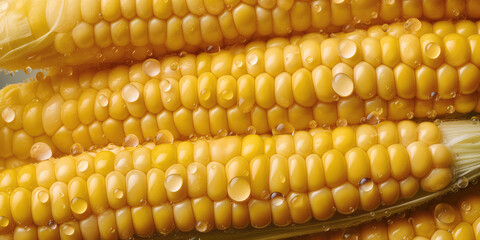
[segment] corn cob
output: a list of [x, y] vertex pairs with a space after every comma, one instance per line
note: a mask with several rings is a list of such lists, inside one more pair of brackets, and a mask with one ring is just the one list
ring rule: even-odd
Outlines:
[[[41, 72], [37, 81], [9, 86], [1, 91], [0, 108], [0, 129], [1, 133], [0, 158], [29, 158], [31, 147], [39, 141], [49, 145], [55, 155], [70, 152], [76, 142], [86, 149], [96, 146], [104, 146], [110, 142], [120, 146], [129, 134], [135, 134], [141, 143], [154, 139], [158, 130], [169, 130], [176, 139], [185, 139], [199, 135], [217, 135], [255, 133], [262, 134], [277, 131], [303, 130], [318, 126], [341, 126], [365, 122], [376, 123], [381, 119], [398, 120], [442, 116], [455, 112], [466, 113], [480, 110], [477, 88], [480, 80], [479, 35], [471, 29], [473, 22], [460, 21], [455, 24], [458, 33], [448, 33], [448, 24], [432, 25], [421, 23], [420, 39], [407, 32], [402, 24], [392, 24], [386, 33], [373, 27], [368, 31], [360, 30], [327, 38], [320, 34], [309, 34], [299, 37], [273, 39], [266, 42], [256, 41], [242, 47], [235, 47], [215, 53], [204, 53], [197, 55], [168, 56], [161, 60], [149, 59], [140, 64], [124, 65], [102, 70], [93, 69], [57, 72], [53, 71], [45, 78]], [[428, 51], [419, 48], [420, 43], [441, 51], [433, 63]], [[411, 46], [414, 58], [400, 54], [398, 47]], [[444, 40], [453, 37], [451, 50], [443, 51], [442, 33]], [[464, 42], [469, 48], [462, 48]]]
[[[457, 121], [441, 124], [439, 128], [431, 122], [416, 124], [410, 121], [396, 123], [384, 122], [379, 130], [369, 125], [337, 128], [333, 131], [318, 129], [274, 136], [266, 135], [228, 136], [221, 139], [174, 142], [155, 145], [151, 143], [137, 148], [134, 144], [126, 148], [112, 146], [105, 149], [26, 165], [17, 169], [6, 169], [0, 173], [0, 224], [0, 234], [30, 234], [41, 239], [51, 239], [60, 235], [108, 239], [118, 234], [123, 239], [133, 235], [148, 236], [155, 232], [167, 234], [174, 230], [207, 232], [215, 228], [220, 230], [245, 228], [249, 226], [260, 229], [270, 225], [287, 226], [293, 223], [305, 223], [314, 218], [325, 224], [336, 213], [351, 214], [359, 210], [374, 211], [382, 204], [396, 208], [395, 203], [400, 199], [408, 206], [443, 193], [448, 185], [457, 178], [466, 179], [478, 163], [470, 156], [478, 151], [476, 140], [480, 128], [469, 121]], [[467, 129], [476, 135], [457, 141]], [[421, 188], [422, 199], [414, 200]]]
[[480, 235], [479, 229], [480, 219], [480, 203], [479, 186], [467, 188], [468, 191], [450, 196], [440, 202], [430, 203], [417, 210], [404, 213], [379, 221], [375, 221], [345, 230], [325, 233], [321, 233], [295, 238], [299, 240], [339, 240], [343, 239], [374, 240], [401, 240], [405, 239], [424, 240], [428, 239], [437, 240], [461, 240], [478, 239]]
[[417, 18], [431, 20], [467, 18], [474, 20], [480, 18], [480, 4], [475, 0], [411, 0], [407, 1], [395, 0], [386, 0], [346, 1], [342, 0], [288, 1], [200, 1], [196, 0], [178, 1], [137, 0], [133, 1], [105, 0], [32, 0], [17, 2], [2, 0], [2, 14], [0, 22], [3, 27], [0, 32], [0, 65], [5, 68], [13, 69], [23, 68], [27, 66], [38, 67], [67, 64], [71, 65], [90, 64], [96, 62], [117, 62], [127, 60], [140, 60], [152, 56], [160, 56], [170, 52], [186, 50], [191, 52], [208, 47], [215, 49], [226, 43], [243, 42], [251, 38], [288, 35], [292, 33], [310, 32], [322, 30], [338, 31], [345, 27], [349, 29], [358, 24], [389, 23], [402, 19]]

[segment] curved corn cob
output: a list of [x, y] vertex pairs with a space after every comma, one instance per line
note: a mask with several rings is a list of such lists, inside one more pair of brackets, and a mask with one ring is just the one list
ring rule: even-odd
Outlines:
[[336, 0], [296, 1], [292, 0], [258, 1], [219, 0], [215, 1], [189, 0], [133, 0], [129, 1], [111, 0], [33, 0], [18, 2], [2, 0], [0, 22], [3, 27], [0, 30], [0, 65], [9, 69], [58, 65], [70, 65], [91, 64], [97, 62], [121, 62], [129, 59], [140, 60], [152, 55], [160, 56], [168, 52], [184, 50], [193, 51], [210, 45], [217, 48], [225, 43], [243, 42], [251, 37], [284, 36], [293, 33], [323, 30], [338, 31], [345, 25], [348, 29], [357, 24], [390, 23], [399, 19], [418, 18], [430, 20], [453, 19], [461, 18], [480, 19], [480, 2], [465, 0], [384, 0], [356, 0], [352, 1]]
[[[9, 86], [1, 91], [0, 108], [2, 115], [0, 122], [0, 157], [28, 158], [32, 145], [37, 142], [46, 142], [55, 154], [70, 152], [76, 142], [86, 149], [111, 143], [122, 145], [126, 135], [135, 134], [141, 143], [154, 138], [159, 130], [169, 130], [177, 140], [200, 135], [217, 135], [254, 133], [287, 132], [292, 129], [303, 130], [318, 126], [341, 126], [365, 122], [376, 123], [381, 119], [400, 120], [412, 118], [430, 118], [455, 112], [466, 113], [480, 110], [477, 88], [480, 82], [480, 35], [471, 28], [476, 24], [469, 21], [459, 21], [455, 25], [447, 23], [421, 24], [419, 36], [407, 33], [402, 24], [392, 24], [386, 33], [376, 25], [367, 31], [360, 30], [326, 39], [322, 34], [310, 34], [289, 39], [277, 38], [266, 42], [256, 41], [244, 47], [235, 47], [215, 53], [194, 55], [169, 56], [159, 61], [152, 59], [130, 66], [119, 66], [104, 70], [90, 69], [53, 73], [45, 79], [41, 73], [38, 81]], [[456, 27], [457, 33], [450, 33], [450, 27]], [[431, 55], [431, 49], [437, 49], [436, 55]], [[409, 47], [408, 51], [398, 50]]]
[[417, 210], [379, 221], [375, 221], [352, 228], [341, 231], [336, 231], [295, 238], [301, 240], [342, 240], [346, 239], [371, 240], [401, 240], [405, 239], [424, 240], [458, 240], [477, 239], [480, 235], [480, 202], [479, 187], [475, 187], [467, 189], [466, 193], [459, 193], [445, 199], [437, 203], [430, 203]]
[[[478, 152], [477, 143], [465, 150], [466, 145], [472, 144], [476, 136], [458, 141], [462, 135], [458, 129], [466, 129], [478, 135], [480, 128], [469, 121], [456, 121], [440, 125], [440, 130], [434, 123], [426, 122], [417, 125], [409, 120], [395, 124], [387, 121], [379, 125], [379, 130], [369, 125], [336, 128], [332, 131], [317, 129], [308, 132], [300, 131], [293, 134], [270, 136], [248, 135], [244, 137], [230, 136], [218, 139], [168, 143], [157, 145], [151, 143], [140, 147], [112, 147], [102, 150], [26, 165], [18, 169], [8, 169], [0, 172], [0, 224], [0, 233], [37, 234], [40, 239], [61, 235], [71, 235], [107, 239], [118, 233], [122, 238], [134, 235], [148, 236], [156, 231], [166, 235], [174, 230], [207, 232], [215, 228], [222, 230], [233, 228], [242, 229], [247, 227], [264, 228], [269, 225], [287, 226], [293, 223], [305, 223], [314, 218], [329, 226], [337, 228], [358, 222], [362, 215], [353, 216], [351, 221], [328, 221], [335, 213], [352, 214], [358, 210], [373, 211], [382, 204], [390, 206], [376, 211], [381, 213], [391, 208], [393, 213], [406, 206], [411, 206], [449, 190], [444, 188], [457, 178], [466, 179], [474, 175], [465, 171], [473, 169], [479, 163], [470, 155]], [[394, 204], [403, 198], [403, 207]], [[86, 230], [98, 224], [98, 230]], [[446, 135], [442, 142], [441, 131]], [[457, 156], [454, 160], [449, 150]], [[451, 165], [456, 173], [453, 177]], [[471, 161], [464, 164], [464, 158]]]

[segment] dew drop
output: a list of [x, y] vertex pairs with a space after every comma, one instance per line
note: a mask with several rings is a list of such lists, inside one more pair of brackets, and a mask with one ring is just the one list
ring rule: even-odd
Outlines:
[[478, 182], [477, 178], [475, 178], [471, 180], [471, 184], [473, 185], [476, 185]]
[[312, 119], [312, 120], [309, 121], [309, 128], [314, 129], [315, 127], [316, 129], [318, 125], [316, 121]]
[[117, 189], [114, 189], [113, 193], [115, 198], [120, 199], [122, 199], [124, 195], [124, 193], [121, 189], [115, 188]]
[[353, 20], [354, 23], [357, 24], [361, 23], [361, 19], [357, 17], [354, 17]]
[[456, 217], [455, 216], [455, 211], [451, 205], [443, 203], [441, 203], [436, 206], [434, 211], [435, 215], [436, 218], [441, 222], [445, 224], [450, 224], [454, 222]]
[[432, 119], [434, 118], [438, 115], [437, 114], [436, 110], [431, 109], [433, 110], [428, 110], [426, 114], [428, 116], [426, 117]]
[[224, 92], [223, 90], [221, 94], [222, 98], [224, 98], [226, 100], [230, 100], [232, 99], [234, 95], [233, 91], [229, 90], [224, 90]]
[[44, 79], [45, 77], [43, 72], [37, 72], [36, 77], [37, 80], [40, 81]]
[[6, 107], [2, 112], [2, 118], [6, 123], [10, 123], [13, 122], [16, 116], [15, 112], [12, 108], [8, 107]]
[[286, 122], [278, 124], [276, 128], [272, 131], [273, 135], [286, 134], [293, 134], [295, 129], [294, 128], [292, 124], [288, 122]]
[[338, 45], [338, 50], [337, 48], [338, 53], [341, 57], [346, 59], [350, 59], [355, 56], [355, 55], [357, 52], [357, 46], [355, 42], [349, 39], [343, 39]]
[[200, 98], [203, 100], [207, 100], [211, 97], [211, 93], [210, 89], [206, 88], [205, 88], [201, 90], [200, 94]]
[[363, 192], [368, 192], [372, 190], [374, 186], [374, 182], [369, 178], [362, 178], [359, 183], [359, 186], [360, 190], [365, 191]]
[[52, 229], [50, 230], [55, 230], [57, 227], [57, 223], [55, 221], [51, 220], [48, 222], [48, 228]]
[[71, 204], [71, 209], [73, 213], [78, 214], [82, 214], [86, 212], [88, 206], [87, 201], [79, 197], [76, 197], [72, 199]]
[[359, 236], [355, 233], [349, 232], [347, 231], [343, 233], [342, 238], [344, 240], [358, 240], [359, 238]]
[[337, 127], [346, 127], [348, 123], [346, 119], [342, 118], [338, 118], [340, 119], [337, 119], [336, 124]]
[[197, 221], [196, 227], [197, 231], [201, 232], [205, 232], [207, 231], [209, 227], [208, 223], [203, 221], [199, 221], [198, 223]]
[[147, 60], [143, 62], [142, 67], [143, 72], [148, 76], [152, 78], [157, 76], [160, 74], [161, 70], [161, 65], [159, 61], [155, 59], [151, 58], [152, 59], [147, 59]]
[[250, 195], [251, 191], [251, 189], [250, 184], [246, 178], [242, 177], [234, 177], [229, 183], [227, 190], [228, 190], [228, 194], [232, 200], [239, 202], [242, 202], [248, 199]]
[[460, 188], [462, 188], [462, 189], [467, 187], [469, 183], [469, 181], [466, 177], [462, 177], [456, 181], [456, 185]]
[[244, 64], [242, 60], [236, 60], [235, 62], [235, 66], [238, 68], [242, 68]]
[[172, 174], [172, 175], [167, 176], [165, 182], [165, 187], [167, 191], [173, 192], [177, 192], [182, 188], [183, 184], [183, 179], [180, 175], [176, 174]]
[[82, 173], [86, 171], [88, 169], [89, 165], [88, 161], [84, 160], [83, 160], [79, 162], [77, 168], [80, 173]]
[[206, 52], [209, 53], [216, 53], [220, 51], [221, 50], [220, 45], [216, 44], [212, 45], [211, 45], [206, 48]]
[[337, 94], [334, 94], [332, 97], [332, 98], [334, 101], [338, 101], [340, 98], [341, 97]]
[[249, 126], [247, 129], [247, 134], [252, 134], [250, 135], [256, 134], [256, 128], [253, 126]]
[[106, 107], [108, 105], [109, 101], [109, 99], [103, 94], [101, 94], [99, 95], [98, 96], [97, 100], [98, 104], [102, 107]]
[[178, 69], [179, 66], [177, 62], [172, 62], [170, 65], [170, 69], [174, 71]]
[[389, 25], [387, 24], [383, 24], [381, 27], [382, 31], [387, 32], [389, 29]]
[[472, 119], [471, 120], [474, 125], [478, 124], [479, 120], [480, 121], [479, 117], [475, 116], [474, 116], [470, 118]]
[[434, 42], [429, 42], [425, 47], [425, 56], [430, 59], [435, 60], [433, 59], [438, 59], [440, 55], [441, 51], [441, 49], [440, 45]]
[[315, 2], [313, 8], [314, 6], [314, 11], [318, 13], [320, 13], [322, 10], [322, 6], [317, 2]]
[[406, 115], [407, 119], [413, 119], [414, 115], [414, 113], [412, 112], [408, 112]]
[[389, 219], [387, 221], [388, 226], [389, 225], [393, 224], [393, 220]]
[[220, 129], [219, 131], [218, 129], [217, 136], [220, 137], [226, 137], [228, 135], [228, 131], [225, 129]]
[[309, 56], [305, 58], [305, 61], [310, 64], [311, 63], [313, 62], [313, 57], [311, 56]]
[[455, 91], [451, 91], [453, 92], [450, 92], [451, 97], [454, 98], [456, 97], [457, 93]]
[[365, 122], [366, 124], [375, 125], [379, 124], [380, 120], [380, 116], [383, 111], [383, 108], [379, 108], [382, 110], [378, 111], [376, 110], [369, 113], [365, 119]]
[[165, 129], [158, 131], [155, 137], [155, 144], [159, 144], [170, 143], [170, 144], [174, 142], [174, 137], [172, 133], [168, 130], [163, 130]]
[[194, 133], [193, 133], [189, 135], [188, 138], [189, 141], [194, 142], [198, 140], [198, 136]]
[[82, 153], [83, 153], [84, 149], [82, 145], [79, 143], [76, 143], [72, 144], [72, 145], [70, 149], [70, 154], [74, 156], [78, 155]]
[[26, 74], [30, 74], [32, 72], [32, 68], [29, 66], [27, 66], [24, 70], [24, 71]]
[[67, 235], [70, 236], [71, 236], [75, 233], [75, 229], [71, 224], [67, 223], [62, 226], [62, 232]]
[[122, 92], [121, 93], [124, 100], [129, 103], [132, 103], [138, 100], [140, 96], [140, 93], [136, 86], [132, 84], [127, 84], [122, 88]]
[[452, 105], [448, 105], [446, 109], [447, 111], [447, 113], [452, 114], [455, 112], [455, 107]]
[[339, 73], [334, 76], [332, 83], [333, 90], [340, 96], [342, 97], [346, 97], [350, 96], [353, 92], [354, 86], [353, 80], [346, 74], [342, 73]]
[[8, 218], [4, 216], [0, 216], [0, 227], [4, 228], [8, 226], [10, 222], [9, 218]]
[[409, 31], [410, 32], [416, 32], [421, 29], [422, 23], [416, 18], [408, 18], [410, 19], [406, 20], [404, 26], [405, 30]]
[[37, 161], [42, 161], [47, 160], [51, 158], [53, 153], [49, 145], [43, 142], [38, 142], [34, 144], [33, 144], [30, 150], [30, 155], [32, 158], [33, 159]]
[[346, 33], [350, 33], [356, 30], [355, 26], [353, 25], [347, 24], [349, 25], [345, 25], [343, 28], [343, 32]]
[[372, 20], [373, 19], [377, 19], [378, 17], [378, 12], [374, 11], [371, 13]]
[[134, 134], [129, 134], [125, 137], [123, 145], [125, 147], [137, 147], [139, 145], [139, 141], [138, 137]]
[[248, 53], [247, 59], [248, 63], [253, 66], [257, 64], [259, 59], [257, 55], [254, 53], [250, 53], [249, 55]]
[[49, 200], [49, 193], [47, 191], [41, 190], [42, 191], [38, 191], [37, 196], [38, 199], [40, 203], [44, 204], [48, 202]]
[[464, 212], [469, 212], [472, 208], [472, 206], [470, 202], [468, 201], [464, 201], [461, 203], [461, 207]]

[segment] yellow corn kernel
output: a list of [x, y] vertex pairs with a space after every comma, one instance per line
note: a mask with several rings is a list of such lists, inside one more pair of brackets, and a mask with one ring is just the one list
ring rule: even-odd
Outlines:
[[409, 154], [410, 158], [411, 173], [415, 177], [419, 178], [423, 177], [431, 170], [432, 164], [432, 158], [431, 153], [427, 145], [423, 142], [418, 141], [412, 143], [407, 146], [407, 150]]

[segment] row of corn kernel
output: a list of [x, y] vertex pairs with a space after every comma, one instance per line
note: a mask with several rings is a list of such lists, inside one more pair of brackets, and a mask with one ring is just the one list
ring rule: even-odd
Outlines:
[[[222, 174], [223, 164], [214, 161], [206, 167], [199, 163], [191, 163], [186, 170], [182, 165], [174, 164], [167, 170], [163, 181], [163, 171], [153, 168], [146, 174], [138, 170], [130, 170], [126, 176], [117, 171], [110, 172], [105, 178], [100, 174], [96, 173], [90, 176], [87, 181], [80, 177], [73, 177], [68, 184], [59, 181], [53, 183], [49, 190], [42, 187], [35, 188], [32, 192], [20, 186], [14, 189], [9, 197], [3, 192], [1, 199], [3, 228], [1, 232], [10, 232], [15, 224], [22, 226], [34, 224], [38, 226], [64, 223], [73, 218], [80, 220], [85, 219], [93, 213], [102, 215], [109, 209], [121, 209], [126, 207], [139, 208], [153, 206], [169, 206], [168, 199], [175, 208], [194, 202], [199, 198], [205, 203], [224, 202], [227, 195], [236, 203], [250, 206], [254, 205], [265, 210], [261, 214], [250, 216], [252, 226], [261, 228], [270, 224], [273, 216], [273, 223], [280, 226], [292, 223], [304, 223], [314, 217], [319, 220], [329, 219], [336, 211], [345, 214], [352, 213], [360, 207], [371, 211], [380, 205], [380, 201], [391, 200], [396, 201], [400, 196], [400, 189], [402, 198], [410, 198], [419, 190], [415, 178], [410, 177], [399, 183], [391, 179], [377, 187], [369, 180], [363, 182], [359, 189], [350, 183], [343, 184], [331, 190], [327, 186], [308, 193], [288, 191], [287, 196], [278, 191], [269, 196], [263, 188], [265, 184], [261, 175], [262, 169], [258, 169], [258, 175], [252, 177], [252, 190], [249, 185], [247, 178], [238, 177], [232, 178], [225, 190], [226, 180], [245, 168], [233, 169], [230, 164], [239, 165], [243, 161], [239, 158], [233, 158]], [[185, 231], [191, 231], [195, 223], [194, 218], [174, 211], [173, 216], [189, 220], [188, 225], [183, 221], [175, 222], [178, 229]], [[192, 174], [194, 179], [188, 179], [188, 194], [200, 195], [191, 200], [187, 198], [186, 179], [187, 171], [190, 178]], [[260, 156], [253, 159], [251, 164], [261, 168], [261, 162], [268, 159]], [[207, 219], [204, 223], [211, 227], [198, 231], [208, 231], [214, 226], [212, 219]], [[249, 199], [256, 189], [260, 197]], [[208, 181], [208, 190], [204, 188], [204, 184], [197, 183]], [[245, 224], [237, 228], [247, 227], [250, 221], [244, 220]], [[205, 209], [209, 215], [213, 213], [213, 209]], [[290, 184], [302, 184], [289, 179]], [[384, 202], [389, 205], [394, 202]]]
[[[4, 126], [0, 127], [1, 137], [4, 143], [0, 147], [1, 158], [15, 156], [21, 159], [25, 159], [31, 156], [31, 149], [38, 143], [44, 143], [48, 144], [53, 154], [68, 153], [79, 144], [85, 149], [106, 145], [110, 142], [123, 146], [126, 136], [131, 134], [135, 135], [140, 143], [154, 140], [159, 130], [167, 130], [171, 132], [175, 139], [195, 138], [199, 135], [213, 135], [224, 136], [231, 132], [236, 134], [255, 133], [264, 134], [272, 131], [286, 132], [311, 128], [318, 126], [342, 126], [364, 122], [375, 124], [381, 119], [401, 120], [416, 117], [433, 117], [455, 112], [466, 113], [473, 111], [480, 111], [476, 93], [469, 95], [458, 95], [455, 99], [445, 100], [409, 100], [398, 98], [388, 101], [377, 98], [365, 101], [355, 96], [343, 98], [334, 103], [319, 103], [311, 108], [306, 108], [295, 104], [287, 109], [276, 105], [267, 110], [254, 105], [251, 112], [244, 113], [238, 106], [227, 109], [218, 106], [208, 109], [201, 107], [192, 110], [182, 107], [174, 112], [164, 110], [157, 114], [148, 113], [140, 118], [129, 116], [121, 121], [107, 110], [107, 106], [102, 107], [100, 99], [95, 100], [93, 94], [90, 102], [93, 109], [83, 104], [73, 104], [69, 111], [75, 113], [77, 106], [80, 111], [77, 116], [70, 114], [68, 118], [62, 118], [61, 97], [57, 95], [49, 101], [48, 108], [35, 101], [25, 107], [23, 114], [19, 113], [13, 118]], [[93, 121], [88, 124], [79, 123], [79, 119], [84, 119], [89, 116], [94, 117]], [[95, 115], [87, 111], [95, 113], [102, 111], [103, 116], [98, 120]], [[3, 112], [8, 111], [7, 107]]]
[[[349, 58], [342, 58], [341, 60], [353, 65], [359, 60], [362, 55], [362, 48], [377, 49], [381, 42], [382, 47], [373, 56], [366, 56], [363, 53], [363, 58], [368, 58], [369, 62], [375, 66], [382, 62], [381, 50], [390, 52], [398, 52], [390, 57], [385, 55], [383, 61], [385, 65], [393, 67], [399, 59], [401, 54], [402, 46], [410, 46], [409, 43], [415, 40], [412, 36], [406, 34], [411, 33], [421, 39], [421, 44], [415, 44], [411, 46], [415, 53], [411, 55], [417, 59], [408, 59], [408, 64], [414, 67], [423, 62], [429, 66], [436, 67], [443, 62], [443, 56], [442, 52], [446, 51], [446, 62], [453, 65], [457, 64], [462, 65], [464, 59], [459, 60], [454, 57], [448, 57], [459, 50], [466, 51], [470, 50], [467, 48], [459, 48], [457, 42], [465, 43], [465, 40], [449, 34], [454, 33], [458, 33], [466, 38], [472, 36], [469, 41], [474, 43], [478, 41], [478, 37], [475, 37], [478, 32], [478, 27], [475, 22], [464, 20], [450, 26], [447, 24], [433, 24], [425, 22], [421, 22], [416, 19], [409, 19], [407, 22], [395, 23], [390, 26], [386, 26], [387, 29], [382, 29], [378, 26], [371, 27], [368, 32], [362, 30], [351, 33], [343, 34], [332, 34], [339, 42], [342, 37], [346, 37], [357, 40], [357, 49], [353, 49], [353, 46], [339, 52], [343, 56], [349, 56]], [[121, 54], [126, 54], [124, 48], [122, 52], [115, 46], [114, 50], [107, 48], [105, 53], [89, 54], [93, 56], [102, 58], [122, 58]], [[302, 58], [304, 65], [313, 65], [318, 61], [315, 56], [321, 52], [315, 53], [306, 46], [319, 48], [311, 43], [306, 43], [302, 54], [309, 53], [313, 55], [309, 58], [311, 62], [309, 64], [306, 57]], [[334, 63], [339, 61], [341, 57], [330, 57], [328, 53], [327, 56], [322, 56], [323, 64], [333, 68]], [[147, 57], [144, 52], [149, 50], [139, 50], [132, 54], [135, 59], [143, 59]], [[296, 61], [289, 62], [285, 61], [285, 68], [288, 73], [288, 68], [295, 68]], [[327, 51], [326, 47], [337, 47], [334, 41], [323, 44], [322, 50]], [[290, 47], [284, 50], [284, 54], [290, 53], [295, 59], [295, 48]], [[366, 41], [361, 45], [360, 41], [367, 36], [378, 39], [380, 43], [370, 39]], [[407, 35], [402, 38], [396, 40], [399, 44], [392, 43], [393, 38], [383, 38], [386, 36], [390, 36], [398, 38], [403, 35]], [[449, 44], [456, 49], [444, 49], [442, 39]], [[214, 52], [220, 50], [220, 47], [212, 47], [208, 50]], [[273, 66], [269, 68], [274, 71], [278, 71], [279, 66]], [[270, 51], [269, 54], [274, 54], [278, 57], [278, 51]], [[429, 46], [429, 51], [426, 51], [426, 45], [432, 42]], [[439, 36], [425, 35], [428, 33], [432, 33]], [[462, 51], [456, 54], [459, 55], [464, 54]], [[475, 56], [473, 62], [478, 63]], [[301, 47], [300, 42], [295, 45]], [[277, 61], [283, 59], [281, 56]], [[294, 37], [291, 39], [296, 39], [299, 37]], [[425, 48], [422, 50], [415, 48]], [[136, 57], [139, 53], [141, 56]], [[359, 34], [359, 36], [351, 36]], [[325, 38], [321, 35], [321, 39]], [[265, 69], [269, 73], [269, 69]], [[450, 36], [444, 39], [447, 35]], [[83, 51], [82, 54], [87, 54]], [[243, 65], [248, 65], [248, 62]], [[241, 71], [241, 68], [236, 71]], [[247, 68], [242, 71], [247, 71]]]
[[[332, 148], [344, 153], [357, 146], [365, 151], [375, 146], [386, 149], [395, 144], [400, 144], [407, 147], [414, 142], [422, 142], [428, 145], [435, 145], [441, 143], [441, 134], [437, 126], [430, 122], [425, 122], [418, 125], [410, 121], [402, 121], [395, 124], [391, 122], [383, 122], [376, 126], [364, 124], [355, 128], [349, 127], [341, 127], [334, 130], [312, 129], [309, 134], [304, 131], [297, 131], [292, 134], [281, 134], [268, 137], [264, 135], [264, 141], [259, 136], [249, 135], [245, 137], [233, 136], [211, 140], [202, 138], [196, 141], [186, 141], [173, 145], [163, 145], [161, 149], [168, 150], [174, 159], [186, 167], [192, 161], [200, 162], [205, 165], [212, 161], [225, 163], [229, 158], [239, 155], [246, 156], [249, 160], [254, 156], [265, 153], [269, 156], [277, 153], [287, 157], [296, 154], [306, 157], [312, 152], [321, 156]], [[145, 154], [146, 149], [136, 150], [133, 156], [133, 164], [126, 164], [146, 172], [151, 167], [150, 160]], [[167, 131], [160, 131], [155, 140], [158, 144], [174, 142], [173, 135]], [[6, 175], [1, 178], [7, 177], [13, 180], [1, 180], [2, 184], [6, 184], [1, 190], [12, 189], [6, 186], [17, 186], [16, 182], [11, 182], [18, 177]], [[436, 147], [432, 147], [432, 155], [434, 160], [443, 154], [448, 157], [448, 152], [442, 151], [436, 154]], [[111, 160], [102, 163], [102, 166], [109, 166], [114, 163], [124, 165], [124, 161]], [[124, 155], [117, 153], [121, 148], [116, 148], [116, 153], [120, 160]], [[29, 183], [19, 184], [18, 185], [28, 188]], [[104, 153], [110, 157], [115, 156], [108, 151]], [[17, 179], [25, 180], [30, 178], [21, 176]], [[444, 168], [450, 162], [443, 159], [447, 164], [441, 164]], [[65, 181], [67, 181], [74, 176], [70, 175]], [[158, 152], [152, 157], [156, 160]], [[46, 171], [54, 168], [46, 167]], [[106, 155], [101, 155], [97, 158], [102, 158]], [[39, 163], [43, 165], [52, 163]], [[120, 166], [114, 168], [119, 170]], [[58, 163], [58, 167], [63, 166]], [[49, 187], [48, 185], [39, 185]], [[108, 173], [107, 169], [104, 174]]]
[[[265, 150], [261, 149], [262, 138], [256, 134], [242, 138], [233, 136], [211, 141], [207, 150], [202, 151], [202, 158], [209, 149], [212, 163], [203, 164], [193, 157], [193, 143], [178, 143], [178, 148], [171, 144], [164, 144], [153, 147], [151, 151], [144, 147], [122, 150], [104, 151], [92, 156], [86, 153], [74, 157], [70, 156], [33, 165], [27, 165], [17, 170], [7, 169], [1, 173], [1, 190], [10, 194], [9, 208], [6, 201], [0, 204], [5, 212], [12, 208], [11, 216], [4, 212], [2, 217], [19, 225], [41, 225], [53, 220], [60, 224], [72, 218], [81, 219], [89, 216], [91, 212], [99, 214], [109, 208], [118, 209], [126, 205], [136, 207], [146, 203], [156, 206], [168, 200], [173, 203], [183, 202], [187, 197], [194, 198], [206, 195], [215, 202], [227, 198], [237, 202], [245, 202], [251, 197], [264, 200], [272, 198], [272, 206], [280, 200], [284, 205], [284, 196], [295, 206], [295, 199], [302, 198], [302, 208], [309, 207], [308, 202], [329, 201], [332, 205], [312, 204], [313, 216], [318, 219], [327, 219], [336, 211], [346, 214], [354, 211], [360, 207], [366, 210], [376, 209], [381, 203], [392, 204], [400, 198], [410, 198], [419, 190], [418, 178], [422, 178], [420, 186], [427, 191], [437, 191], [452, 180], [449, 152], [443, 145], [435, 144], [429, 148], [424, 142], [412, 142], [405, 148], [395, 143], [387, 149], [381, 145], [372, 146], [367, 153], [351, 144], [354, 133], [351, 128], [336, 128], [330, 137], [327, 132], [319, 132], [313, 137], [304, 131], [296, 133], [296, 139], [290, 135], [280, 135], [264, 140]], [[438, 140], [424, 132], [439, 135], [437, 127], [431, 123], [418, 127], [419, 138], [433, 144]], [[408, 121], [401, 128], [406, 129], [404, 141], [414, 137], [417, 132]], [[303, 209], [302, 217], [296, 220], [292, 213], [293, 221], [297, 223], [308, 221], [312, 216], [309, 210]], [[299, 143], [297, 152], [307, 156], [290, 153], [289, 143]], [[324, 153], [322, 158], [316, 154], [311, 155], [314, 142]], [[272, 151], [271, 141], [276, 141], [276, 153], [269, 158], [263, 151]], [[389, 155], [395, 156], [395, 164], [390, 171]], [[365, 165], [370, 157], [372, 175]], [[180, 149], [181, 144], [184, 150], [190, 146], [190, 156]], [[408, 167], [408, 157], [411, 162], [411, 177]], [[339, 150], [327, 150], [329, 144]], [[38, 209], [44, 214], [34, 214]], [[405, 180], [396, 182], [397, 177]], [[394, 178], [389, 178], [391, 170]]]
[[[399, 0], [385, 1], [330, 1], [322, 0], [309, 2], [301, 1], [274, 1], [246, 2], [235, 1], [231, 2], [217, 1], [205, 3], [197, 0], [185, 1], [163, 1], [139, 0], [122, 4], [117, 0], [78, 1], [52, 2], [41, 1], [28, 7], [14, 6], [27, 17], [33, 32], [33, 38], [38, 39], [53, 30], [54, 46], [58, 53], [65, 54], [66, 62], [77, 65], [83, 63], [120, 61], [123, 57], [114, 56], [119, 51], [124, 52], [126, 48], [134, 49], [132, 53], [134, 59], [141, 60], [152, 54], [159, 56], [169, 51], [177, 51], [184, 49], [191, 51], [209, 44], [222, 44], [222, 42], [237, 42], [252, 36], [286, 35], [292, 32], [301, 32], [332, 28], [338, 30], [335, 26], [351, 26], [359, 23], [386, 22], [390, 23], [399, 19], [420, 18], [439, 20], [443, 18], [460, 18], [479, 19], [480, 15], [474, 11], [480, 7], [475, 1], [456, 1], [454, 5], [450, 0], [437, 2], [429, 1], [403, 1]], [[24, 42], [8, 41], [12, 46], [3, 51], [11, 50]], [[58, 56], [41, 59], [45, 61], [52, 61]], [[32, 65], [39, 64], [35, 57], [26, 60], [33, 60]], [[438, 7], [433, 10], [432, 4]]]
[[294, 239], [309, 240], [334, 240], [347, 239], [372, 240], [389, 239], [393, 240], [400, 239], [406, 239], [425, 240], [429, 239], [436, 240], [457, 240], [476, 239], [479, 237], [480, 211], [480, 197], [477, 192], [479, 187], [474, 187], [467, 193], [457, 194], [457, 197], [449, 197], [441, 202], [426, 205], [425, 207], [408, 213], [378, 221], [374, 221], [354, 227], [327, 233], [319, 233]]
[[[36, 237], [40, 239], [66, 239], [95, 239], [99, 238], [108, 239], [119, 237], [123, 240], [136, 234], [140, 236], [148, 236], [156, 232], [163, 234], [167, 234], [173, 231], [175, 224], [183, 231], [189, 231], [195, 229], [201, 232], [210, 231], [214, 226], [218, 229], [223, 230], [233, 227], [240, 229], [248, 226], [250, 221], [253, 226], [260, 227], [270, 221], [287, 224], [292, 220], [278, 215], [268, 216], [265, 209], [273, 210], [273, 205], [269, 206], [260, 200], [251, 200], [248, 204], [232, 202], [225, 200], [212, 202], [203, 197], [190, 200], [175, 205], [165, 204], [155, 207], [151, 207], [147, 205], [136, 207], [124, 207], [117, 210], [110, 209], [99, 215], [93, 215], [80, 221], [72, 220], [59, 225], [54, 222], [44, 226], [17, 226], [13, 232], [0, 236], [9, 239], [32, 239]], [[438, 240], [443, 239], [461, 240], [474, 239], [478, 234], [478, 226], [480, 222], [479, 205], [480, 199], [477, 194], [465, 194], [457, 201], [445, 201], [427, 206], [427, 209], [420, 209], [413, 212], [383, 220], [364, 224], [360, 226], [327, 233], [321, 233], [302, 237], [298, 239], [334, 240], [339, 239], [417, 239], [421, 240], [432, 239]]]

